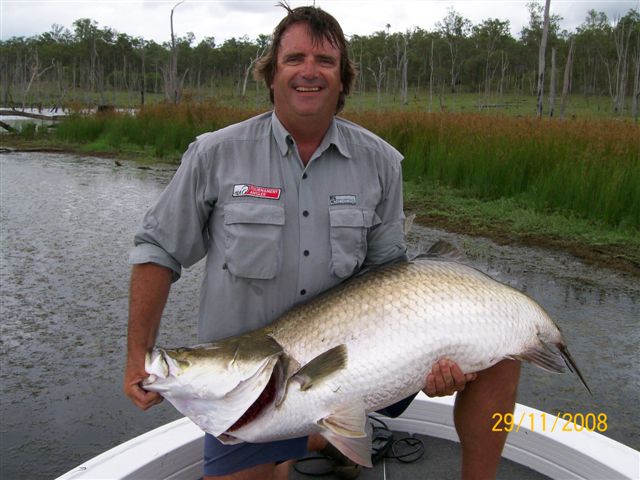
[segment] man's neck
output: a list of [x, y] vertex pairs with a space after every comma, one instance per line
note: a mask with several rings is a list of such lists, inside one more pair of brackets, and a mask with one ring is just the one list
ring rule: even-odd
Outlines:
[[333, 116], [325, 125], [314, 123], [307, 119], [299, 122], [289, 121], [278, 116], [278, 118], [286, 130], [290, 133], [296, 144], [301, 159], [304, 165], [307, 165], [316, 149], [317, 149], [324, 138], [333, 120]]

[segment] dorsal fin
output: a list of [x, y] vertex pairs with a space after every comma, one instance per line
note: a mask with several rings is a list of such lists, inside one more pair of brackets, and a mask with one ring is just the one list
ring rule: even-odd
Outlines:
[[426, 253], [419, 254], [410, 259], [413, 260], [424, 258], [449, 260], [460, 261], [464, 260], [464, 255], [454, 246], [443, 240], [439, 240], [433, 244]]
[[403, 230], [405, 237], [409, 234], [412, 228], [414, 221], [416, 217], [416, 214], [412, 213], [405, 217], [403, 225]]

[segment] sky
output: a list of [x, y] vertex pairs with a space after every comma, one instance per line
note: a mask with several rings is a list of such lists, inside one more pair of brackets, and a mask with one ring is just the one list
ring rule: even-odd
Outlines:
[[[50, 31], [54, 23], [73, 30], [72, 23], [78, 18], [89, 18], [97, 21], [100, 28], [109, 27], [121, 33], [162, 43], [170, 40], [170, 11], [179, 0], [0, 0], [0, 41], [16, 36], [28, 37]], [[347, 35], [368, 35], [385, 29], [388, 23], [390, 32], [404, 32], [415, 27], [433, 31], [437, 22], [442, 20], [450, 7], [476, 25], [491, 17], [510, 21], [512, 35], [517, 38], [523, 26], [527, 26], [529, 18], [526, 4], [533, 0], [316, 0], [316, 4], [336, 17]], [[189, 32], [195, 33], [195, 45], [207, 37], [214, 37], [217, 45], [227, 39], [247, 35], [252, 41], [260, 34], [270, 34], [283, 15], [284, 10], [276, 6], [278, 0], [185, 0], [174, 12], [174, 31], [177, 36], [184, 36]], [[640, 0], [578, 0], [551, 0], [551, 13], [562, 17], [561, 28], [573, 32], [584, 20], [588, 10], [604, 11], [611, 20], [624, 15], [632, 8], [640, 10]], [[289, 0], [291, 7], [313, 4], [313, 0], [301, 1]], [[536, 0], [543, 5], [545, 0]]]

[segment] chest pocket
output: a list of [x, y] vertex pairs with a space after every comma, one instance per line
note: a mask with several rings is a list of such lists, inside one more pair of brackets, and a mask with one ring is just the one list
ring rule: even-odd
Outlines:
[[225, 259], [229, 272], [235, 276], [254, 279], [269, 279], [274, 278], [280, 269], [282, 258], [282, 232], [285, 221], [284, 207], [277, 205], [269, 205], [253, 203], [234, 203], [225, 205], [224, 210], [225, 238]]
[[331, 268], [331, 272], [339, 278], [345, 278], [352, 274], [364, 261], [367, 249], [367, 235], [368, 229], [380, 223], [380, 219], [373, 210], [364, 210], [356, 208], [338, 208], [329, 210], [330, 222]]

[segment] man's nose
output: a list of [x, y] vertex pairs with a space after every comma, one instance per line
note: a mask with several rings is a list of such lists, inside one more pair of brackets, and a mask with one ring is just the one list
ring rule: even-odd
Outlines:
[[309, 58], [304, 61], [302, 68], [302, 73], [303, 77], [308, 79], [311, 78], [315, 78], [317, 75], [317, 64], [314, 58]]

